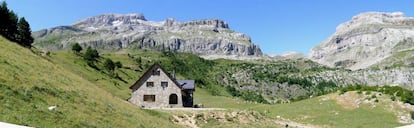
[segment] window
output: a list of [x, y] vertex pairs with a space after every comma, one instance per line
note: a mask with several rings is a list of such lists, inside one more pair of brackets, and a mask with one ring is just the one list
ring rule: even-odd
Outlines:
[[160, 70], [153, 70], [152, 75], [158, 75], [159, 77], [160, 73]]
[[148, 87], [154, 87], [154, 82], [147, 82], [146, 85]]
[[161, 86], [164, 88], [168, 87], [168, 82], [161, 82]]
[[155, 102], [155, 95], [144, 95], [144, 99], [143, 100], [147, 102]]

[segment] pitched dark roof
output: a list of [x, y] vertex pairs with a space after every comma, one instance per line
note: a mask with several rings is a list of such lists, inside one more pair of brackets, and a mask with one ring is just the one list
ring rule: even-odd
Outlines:
[[179, 82], [181, 87], [182, 86], [183, 89], [195, 89], [195, 85], [194, 82], [195, 84], [194, 80], [177, 80], [178, 84]]
[[129, 87], [130, 89], [135, 90], [139, 88], [141, 84], [142, 85], [145, 81], [146, 79], [152, 75], [152, 71], [158, 69], [158, 68], [164, 72], [169, 78], [170, 79], [181, 89], [184, 89], [179, 85], [182, 85], [175, 80], [177, 79], [175, 79], [167, 72], [162, 68], [160, 64], [156, 63], [155, 63], [140, 77], [141, 78], [137, 80], [134, 84]]

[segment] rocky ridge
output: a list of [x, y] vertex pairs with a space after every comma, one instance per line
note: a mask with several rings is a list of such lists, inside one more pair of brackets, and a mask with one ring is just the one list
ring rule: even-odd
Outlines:
[[354, 70], [359, 69], [363, 69], [380, 62], [394, 53], [414, 49], [411, 42], [412, 42], [414, 35], [414, 18], [409, 17], [405, 17], [403, 13], [399, 12], [385, 13], [387, 12], [369, 12], [367, 13], [363, 13], [353, 17], [350, 21], [340, 24], [337, 28], [335, 33], [321, 44], [313, 48], [308, 57], [319, 63], [334, 67], [345, 67]]
[[73, 42], [79, 42], [83, 47], [90, 46], [97, 49], [112, 50], [117, 50], [129, 48], [134, 49], [154, 49], [162, 51], [166, 51], [187, 52], [199, 55], [211, 55], [220, 57], [233, 56], [239, 57], [252, 56], [263, 56], [259, 46], [253, 44], [249, 36], [241, 33], [235, 32], [231, 30], [226, 22], [218, 19], [213, 19], [197, 20], [185, 22], [179, 22], [171, 18], [161, 22], [149, 21], [141, 14], [105, 14], [84, 19], [77, 22], [70, 26], [62, 26], [41, 30], [33, 33], [35, 40], [35, 46], [44, 49], [51, 50], [68, 49]]

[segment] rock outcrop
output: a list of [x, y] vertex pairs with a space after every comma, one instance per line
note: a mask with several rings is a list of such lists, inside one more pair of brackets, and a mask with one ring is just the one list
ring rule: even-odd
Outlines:
[[170, 18], [160, 22], [149, 21], [141, 14], [108, 14], [91, 17], [81, 20], [70, 26], [62, 26], [38, 31], [33, 33], [35, 40], [35, 46], [44, 49], [52, 50], [69, 49], [72, 43], [77, 42], [85, 47], [90, 46], [94, 48], [107, 50], [134, 49], [152, 49], [164, 51], [187, 52], [199, 55], [212, 55], [220, 58], [220, 56], [253, 56], [251, 57], [263, 56], [260, 48], [252, 43], [250, 37], [244, 34], [232, 31], [227, 23], [221, 20], [217, 19], [196, 20], [182, 23]]
[[330, 37], [320, 45], [313, 48], [310, 53], [309, 57], [314, 61], [333, 67], [345, 67], [353, 70], [358, 69], [363, 69], [380, 62], [394, 53], [414, 49], [414, 45], [409, 45], [412, 41], [414, 37], [414, 18], [406, 17], [400, 12], [387, 13], [381, 12], [369, 12], [367, 13], [363, 13], [353, 17], [351, 20], [342, 24], [337, 27], [337, 31]]

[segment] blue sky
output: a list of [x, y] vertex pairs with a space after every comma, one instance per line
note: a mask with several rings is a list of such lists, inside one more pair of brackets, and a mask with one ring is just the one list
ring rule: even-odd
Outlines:
[[335, 32], [336, 26], [346, 21], [350, 20], [353, 16], [363, 12], [374, 11], [388, 12], [399, 11], [403, 12], [407, 16], [414, 17], [414, 1], [404, 0], [236, 0], [131, 0], [6, 0], [9, 8], [13, 10], [20, 16], [24, 16], [30, 23], [33, 31], [56, 26], [69, 25], [83, 18], [106, 13], [143, 13], [148, 20], [158, 21], [162, 21], [170, 17], [174, 18], [179, 21], [185, 21], [199, 19], [218, 18], [226, 21], [233, 30], [249, 35], [254, 43], [259, 45], [264, 53], [271, 54], [278, 54], [290, 51], [296, 51], [304, 54], [308, 54], [309, 50], [323, 41]]

